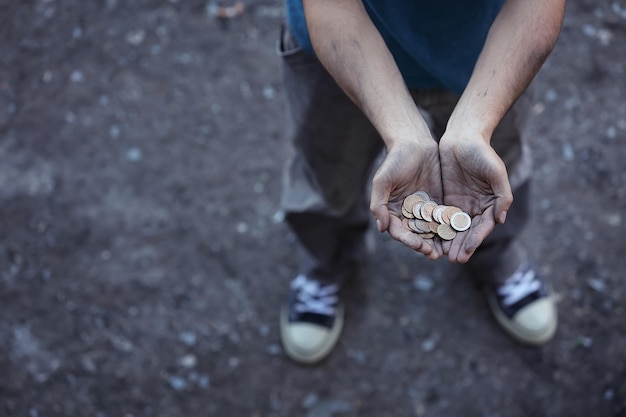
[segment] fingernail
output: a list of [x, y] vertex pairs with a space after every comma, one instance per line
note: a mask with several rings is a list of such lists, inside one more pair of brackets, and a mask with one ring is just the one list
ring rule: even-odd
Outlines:
[[382, 228], [381, 223], [379, 219], [376, 220], [376, 225], [379, 232], [382, 232]]
[[500, 217], [500, 222], [501, 224], [505, 223], [507, 215], [507, 211], [503, 211]]

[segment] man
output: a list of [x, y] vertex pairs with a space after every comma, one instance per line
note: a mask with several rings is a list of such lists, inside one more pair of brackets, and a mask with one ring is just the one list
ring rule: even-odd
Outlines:
[[[339, 296], [343, 282], [353, 273], [363, 255], [363, 239], [369, 220], [365, 193], [371, 165], [385, 145], [386, 156], [373, 178], [369, 208], [380, 232], [387, 232], [395, 239], [433, 260], [446, 256], [451, 262], [465, 263], [472, 275], [485, 283], [492, 312], [503, 328], [520, 342], [539, 346], [552, 338], [557, 324], [556, 310], [546, 283], [517, 239], [528, 215], [530, 162], [521, 130], [533, 98], [528, 86], [557, 41], [564, 13], [565, 0], [398, 1], [370, 0], [287, 0], [287, 24], [280, 43], [286, 89], [292, 123], [290, 133], [296, 151], [288, 166], [283, 195], [283, 206], [288, 223], [298, 239], [301, 258], [299, 275], [291, 282], [289, 299], [281, 313], [281, 337], [288, 356], [301, 363], [316, 363], [328, 355], [338, 340], [343, 324], [343, 307]], [[435, 201], [457, 206], [472, 215], [471, 227], [451, 241], [425, 240], [401, 226], [402, 199], [418, 190], [426, 190]]]

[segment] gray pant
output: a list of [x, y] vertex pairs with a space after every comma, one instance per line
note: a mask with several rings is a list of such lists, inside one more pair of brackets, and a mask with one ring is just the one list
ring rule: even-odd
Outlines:
[[[298, 239], [300, 259], [300, 273], [325, 282], [337, 282], [352, 273], [364, 255], [364, 237], [371, 218], [366, 192], [373, 164], [383, 149], [382, 139], [368, 120], [343, 92], [315, 57], [301, 50], [285, 26], [278, 44], [278, 52], [283, 61], [283, 74], [288, 106], [289, 120], [288, 134], [293, 145], [293, 154], [286, 168], [282, 199], [282, 206], [286, 220]], [[467, 263], [471, 273], [487, 282], [498, 282], [508, 277], [526, 257], [526, 253], [516, 240], [529, 215], [529, 182], [531, 167], [528, 151], [520, 131], [527, 118], [532, 101], [531, 92], [527, 90], [504, 118], [494, 133], [491, 144], [506, 164], [515, 200], [504, 225], [498, 225]], [[443, 90], [411, 90], [416, 106], [429, 116], [434, 137], [439, 140], [459, 97]]]

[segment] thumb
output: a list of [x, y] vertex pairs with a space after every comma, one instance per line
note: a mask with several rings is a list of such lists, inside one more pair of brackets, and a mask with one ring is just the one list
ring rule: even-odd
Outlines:
[[375, 177], [372, 183], [372, 189], [370, 203], [370, 210], [373, 216], [376, 220], [376, 224], [379, 232], [384, 232], [388, 230], [390, 219], [390, 215], [388, 207], [388, 202], [390, 194], [390, 188], [387, 182], [379, 179]]
[[502, 224], [505, 222], [507, 213], [513, 201], [513, 197], [511, 189], [510, 184], [506, 176], [494, 185], [494, 192], [496, 199], [494, 209], [494, 216], [497, 223]]

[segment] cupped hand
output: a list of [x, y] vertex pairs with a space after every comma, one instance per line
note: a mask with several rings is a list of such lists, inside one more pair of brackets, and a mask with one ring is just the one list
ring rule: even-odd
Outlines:
[[458, 206], [472, 216], [472, 222], [469, 230], [458, 233], [453, 240], [443, 242], [442, 247], [451, 262], [465, 263], [488, 235], [492, 232], [497, 223], [504, 223], [507, 211], [512, 204], [513, 198], [505, 165], [487, 141], [481, 138], [449, 138], [444, 135], [439, 144], [444, 204]]
[[443, 256], [443, 249], [439, 240], [423, 239], [416, 234], [404, 228], [401, 221], [401, 209], [404, 198], [418, 190], [422, 190], [428, 192], [433, 200], [441, 201], [443, 195], [442, 188], [438, 146], [434, 140], [428, 139], [398, 142], [389, 147], [386, 157], [373, 178], [370, 208], [380, 232], [388, 232], [391, 237], [433, 260]]

